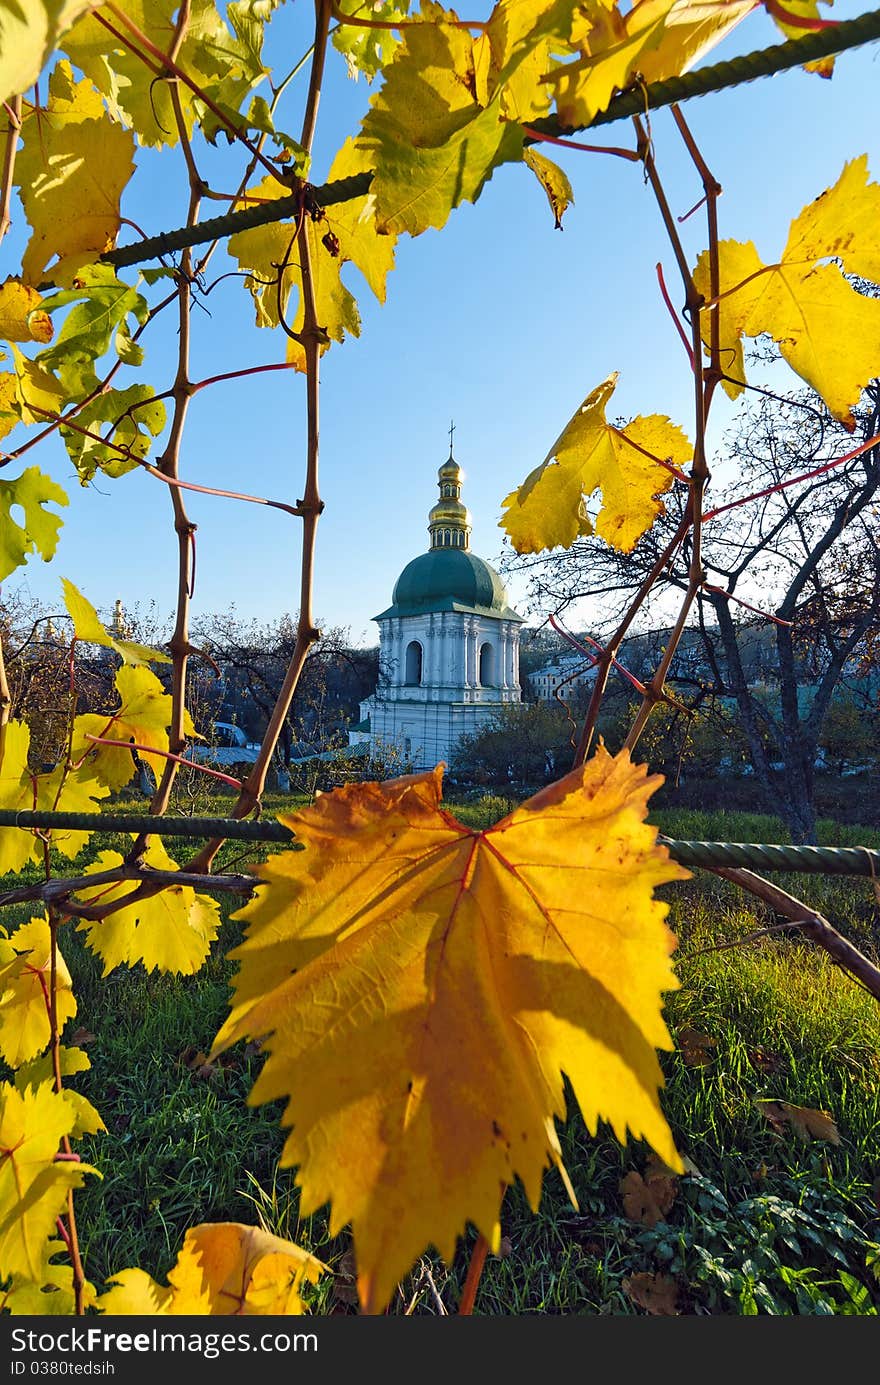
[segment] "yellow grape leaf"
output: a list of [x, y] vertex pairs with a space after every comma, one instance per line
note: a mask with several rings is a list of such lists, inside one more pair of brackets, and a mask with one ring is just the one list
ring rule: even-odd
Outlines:
[[560, 229], [562, 225], [562, 217], [565, 211], [574, 201], [573, 191], [567, 175], [555, 162], [531, 148], [525, 148], [523, 156], [524, 162], [534, 172], [548, 199], [554, 218], [556, 228]]
[[673, 1046], [661, 1014], [661, 994], [677, 985], [669, 958], [675, 942], [664, 922], [667, 906], [653, 897], [655, 885], [688, 876], [657, 842], [656, 830], [644, 821], [649, 796], [661, 781], [623, 754], [613, 758], [601, 747], [590, 762], [544, 790], [484, 833], [466, 828], [440, 807], [442, 768], [380, 784], [366, 783], [334, 790], [300, 813], [282, 818], [307, 848], [254, 867], [266, 886], [237, 916], [247, 924], [246, 940], [229, 955], [239, 963], [231, 1011], [208, 1058], [249, 1036], [260, 1036], [267, 1058], [249, 1099], [254, 1104], [287, 1097], [283, 1165], [298, 1165], [304, 1216], [331, 1200], [331, 1236], [351, 1221], [364, 1312], [380, 1312], [399, 1281], [428, 1244], [451, 1260], [457, 1237], [471, 1221], [498, 1249], [503, 1188], [520, 1178], [532, 1207], [537, 1208], [544, 1168], [554, 1164], [566, 1181], [554, 1120], [565, 1115], [564, 1072], [591, 1131], [605, 1118], [622, 1142], [629, 1131], [650, 1143], [673, 1169], [681, 1166], [657, 1096], [663, 1081], [655, 1049]]
[[556, 547], [568, 547], [580, 536], [592, 535], [594, 528], [584, 502], [598, 489], [603, 500], [595, 523], [595, 533], [621, 552], [629, 552], [664, 508], [659, 496], [670, 488], [674, 478], [668, 466], [682, 467], [692, 460], [692, 447], [685, 434], [664, 415], [639, 416], [621, 429], [605, 421], [605, 409], [619, 377], [614, 373], [586, 398], [544, 460], [502, 503], [505, 511], [500, 522], [518, 553], [536, 552]]
[[33, 341], [44, 343], [51, 341], [54, 329], [50, 316], [42, 307], [43, 300], [37, 290], [14, 278], [8, 278], [0, 287], [0, 337], [8, 341], [26, 342]]
[[73, 1133], [77, 1112], [65, 1093], [55, 1093], [48, 1084], [21, 1092], [7, 1083], [0, 1085], [0, 1276], [19, 1275], [32, 1282], [40, 1281], [47, 1243], [54, 1235], [57, 1216], [65, 1209], [68, 1191], [81, 1186], [86, 1175], [98, 1171], [83, 1162], [54, 1161], [61, 1139]]
[[[28, 767], [30, 728], [24, 723], [12, 721], [0, 728], [0, 808], [19, 811], [39, 809], [94, 812], [96, 802], [108, 794], [109, 788], [79, 773], [68, 773], [63, 765], [45, 775], [33, 775]], [[29, 860], [43, 860], [43, 840], [47, 839], [69, 858], [75, 856], [88, 839], [88, 833], [57, 828], [37, 835], [36, 829], [10, 827], [0, 829], [0, 873], [18, 873]]]
[[[819, 4], [832, 4], [834, 0], [780, 0], [779, 4], [767, 6], [768, 13], [782, 33], [789, 39], [796, 39], [804, 36], [805, 32], [804, 26], [795, 22], [786, 22], [786, 16], [790, 16], [794, 20], [822, 20]], [[804, 70], [812, 72], [829, 79], [833, 74], [834, 66], [834, 57], [831, 56], [803, 64]]]
[[[280, 323], [279, 302], [287, 324], [293, 331], [300, 332], [305, 321], [298, 253], [294, 243], [295, 227], [291, 222], [276, 222], [269, 225], [238, 233], [229, 239], [228, 250], [243, 269], [254, 275], [245, 281], [255, 302], [257, 327], [276, 326]], [[308, 219], [307, 225], [317, 320], [326, 337], [320, 347], [322, 354], [333, 340], [343, 342], [346, 333], [357, 337], [360, 333], [360, 318], [354, 297], [341, 282], [338, 260], [322, 241], [328, 230], [324, 222], [315, 223]], [[252, 196], [268, 200], [289, 195], [289, 190], [270, 176], [252, 190]], [[299, 342], [288, 339], [288, 357], [301, 372], [306, 370], [305, 351]], [[290, 319], [286, 311], [291, 292], [295, 287], [299, 300], [295, 315]], [[282, 263], [285, 267], [280, 297], [277, 285]]]
[[301, 1297], [303, 1283], [315, 1284], [328, 1267], [297, 1245], [255, 1227], [236, 1223], [206, 1223], [188, 1230], [176, 1263], [168, 1273], [169, 1286], [165, 1289], [140, 1270], [126, 1269], [108, 1280], [114, 1287], [98, 1298], [95, 1306], [106, 1314], [241, 1315], [297, 1315], [305, 1312]]
[[[35, 1282], [18, 1275], [13, 1275], [10, 1286], [2, 1294], [3, 1309], [14, 1315], [70, 1316], [76, 1314], [76, 1302], [73, 1285], [73, 1270], [69, 1262], [69, 1254], [63, 1240], [49, 1240], [44, 1247], [43, 1264]], [[95, 1306], [97, 1294], [93, 1284], [87, 1280], [82, 1287], [83, 1308], [87, 1311]], [[56, 1264], [52, 1261], [60, 1254], [68, 1263]]]
[[796, 1105], [787, 1102], [771, 1099], [757, 1099], [756, 1104], [763, 1115], [780, 1134], [786, 1125], [803, 1141], [815, 1139], [829, 1142], [836, 1145], [840, 1145], [840, 1137], [836, 1124], [828, 1112]]
[[457, 15], [430, 0], [423, 0], [419, 14], [426, 22], [407, 29], [391, 63], [385, 68], [383, 85], [372, 99], [356, 145], [375, 172], [370, 188], [378, 230], [417, 235], [429, 227], [442, 228], [454, 208], [464, 201], [475, 202], [497, 165], [522, 158], [522, 130], [500, 118], [500, 86], [479, 88], [485, 55], [481, 41], [456, 25]]
[[[69, 1087], [65, 1087], [65, 1095], [75, 1109], [75, 1122], [69, 1134], [75, 1138], [104, 1131], [106, 1127], [99, 1113], [86, 1097]], [[43, 1083], [54, 1083], [54, 1067], [51, 1052], [18, 1066], [15, 1075], [15, 1086], [20, 1091], [38, 1087]], [[59, 1050], [59, 1065], [62, 1077], [68, 1077], [89, 1069], [91, 1065], [85, 1052], [78, 1048], [61, 1046]]]
[[[44, 1052], [51, 1040], [51, 1027], [48, 1007], [51, 983], [51, 938], [48, 919], [35, 917], [15, 930], [8, 938], [0, 939], [0, 1054], [12, 1069]], [[60, 950], [56, 949], [55, 1003], [58, 1031], [77, 1011], [70, 974]]]
[[[852, 410], [866, 385], [880, 373], [880, 300], [860, 293], [846, 281], [845, 272], [880, 283], [880, 185], [868, 181], [867, 155], [848, 162], [836, 184], [802, 210], [792, 223], [780, 263], [765, 266], [752, 242], [722, 241], [719, 246], [719, 301], [713, 307], [709, 253], [701, 253], [694, 272], [695, 285], [710, 305], [701, 312], [701, 330], [705, 351], [709, 350], [712, 314], [717, 312], [724, 389], [733, 399], [741, 393], [746, 380], [741, 339], [768, 333], [778, 343], [784, 360], [823, 398], [831, 413], [851, 432], [855, 425]], [[841, 267], [823, 261], [839, 259]]]
[[[44, 507], [51, 503], [64, 506], [68, 505], [68, 497], [60, 486], [36, 467], [28, 467], [16, 480], [0, 481], [0, 582], [25, 563], [30, 554], [36, 552], [47, 562], [54, 556], [62, 519]], [[13, 506], [24, 511], [24, 524], [19, 524], [12, 516]]]
[[68, 400], [68, 395], [62, 383], [39, 365], [22, 354], [13, 343], [11, 351], [15, 365], [15, 377], [14, 398], [11, 406], [15, 415], [14, 422], [43, 424], [59, 414]]
[[527, 123], [548, 114], [553, 94], [544, 79], [552, 64], [551, 55], [569, 35], [572, 21], [572, 5], [566, 0], [499, 0], [489, 17], [483, 38], [474, 44], [475, 56], [480, 43], [487, 43], [491, 56], [484, 91], [479, 95], [480, 104], [488, 106], [491, 93], [500, 88], [500, 110], [505, 119], [521, 123]]
[[170, 663], [170, 657], [158, 650], [128, 640], [112, 637], [99, 618], [96, 610], [69, 580], [61, 577], [65, 606], [74, 624], [74, 634], [78, 640], [110, 648], [119, 653], [125, 663], [135, 665], [157, 662]]
[[606, 109], [614, 95], [629, 85], [646, 60], [646, 55], [662, 41], [666, 16], [674, 0], [657, 0], [633, 6], [625, 17], [615, 5], [606, 6], [600, 1], [580, 7], [581, 27], [573, 30], [572, 40], [579, 50], [579, 57], [552, 65], [546, 77], [554, 92], [558, 119], [562, 126], [574, 129], [589, 125], [597, 113]]
[[[28, 758], [30, 738], [30, 728], [25, 722], [11, 721], [0, 727], [0, 807], [8, 811], [34, 810], [36, 797], [36, 785], [28, 770]], [[14, 827], [0, 828], [0, 874], [17, 874], [31, 858], [38, 843], [31, 831]]]
[[75, 84], [69, 63], [62, 61], [51, 74], [47, 107], [33, 110], [22, 124], [23, 145], [18, 154], [15, 167], [16, 180], [32, 235], [22, 261], [23, 280], [39, 285], [52, 258], [59, 257], [50, 272], [57, 283], [78, 266], [95, 260], [114, 245], [120, 225], [120, 196], [134, 172], [134, 136], [105, 113], [101, 99], [87, 79]]
[[[221, 8], [229, 13], [233, 34], [213, 0], [192, 0], [183, 42], [176, 52], [176, 62], [215, 103], [234, 116], [244, 99], [268, 72], [261, 59], [263, 22], [275, 4], [234, 3]], [[87, 14], [65, 36], [60, 46], [105, 96], [112, 111], [137, 131], [139, 143], [150, 146], [175, 145], [179, 134], [169, 83], [155, 80], [154, 71], [92, 16]], [[174, 37], [178, 0], [117, 0], [116, 6], [163, 52], [168, 52]], [[186, 132], [191, 136], [198, 111], [201, 115], [203, 133], [210, 139], [218, 126], [186, 83], [176, 83]], [[124, 35], [126, 30], [117, 17], [109, 16], [116, 29]]]
[[729, 3], [707, 3], [701, 0], [643, 0], [623, 14], [617, 5], [598, 0], [588, 0], [575, 9], [570, 39], [576, 54], [575, 58], [556, 57], [545, 77], [555, 94], [557, 114], [561, 124], [573, 128], [589, 125], [595, 115], [606, 109], [615, 95], [638, 82], [644, 84], [683, 74], [727, 35], [754, 7], [753, 0], [733, 0]]
[[[160, 893], [121, 908], [101, 921], [82, 920], [77, 929], [86, 933], [89, 946], [104, 962], [104, 977], [118, 965], [142, 962], [146, 969], [190, 975], [200, 969], [207, 957], [220, 924], [219, 904], [208, 896], [196, 893], [193, 887], [186, 885], [164, 886]], [[83, 902], [98, 900], [105, 902], [124, 899], [138, 887], [127, 881], [113, 884], [81, 888], [76, 897]], [[172, 872], [178, 868], [159, 840], [154, 837], [143, 858], [145, 865]], [[86, 870], [85, 875], [100, 872], [122, 865], [123, 857], [116, 851], [104, 850]]]
[[[327, 222], [339, 241], [338, 265], [351, 261], [360, 270], [378, 301], [385, 303], [387, 274], [393, 269], [397, 236], [392, 233], [378, 234], [372, 200], [369, 195], [327, 208]], [[326, 180], [331, 183], [367, 171], [369, 165], [363, 152], [350, 137], [344, 143], [335, 157]]]
[[0, 4], [0, 100], [6, 102], [12, 97], [24, 93], [37, 79], [63, 33], [86, 11], [94, 8], [98, 0], [26, 0], [25, 4], [12, 0], [3, 0]]
[[[65, 812], [94, 813], [98, 801], [109, 796], [110, 789], [94, 777], [90, 769], [69, 770], [64, 763], [47, 774], [38, 776], [36, 782], [36, 806], [39, 810]], [[90, 831], [65, 828], [53, 828], [48, 834], [52, 846], [69, 859], [73, 859], [87, 844], [91, 835]]]
[[[172, 699], [154, 673], [147, 668], [124, 665], [117, 670], [114, 682], [122, 704], [115, 713], [103, 714], [86, 713], [75, 718], [70, 756], [74, 763], [83, 763], [84, 771], [95, 776], [112, 790], [124, 787], [131, 779], [135, 770], [131, 751], [123, 747], [99, 745], [87, 738], [91, 735], [116, 740], [130, 741], [149, 748], [138, 755], [160, 775], [164, 762], [163, 756], [151, 754], [150, 750], [167, 751]], [[190, 716], [186, 712], [184, 731], [188, 737], [196, 734]]]
[[676, 0], [664, 18], [662, 35], [656, 45], [642, 55], [639, 65], [639, 77], [647, 84], [685, 73], [691, 70], [698, 61], [732, 31], [756, 7], [753, 0]]

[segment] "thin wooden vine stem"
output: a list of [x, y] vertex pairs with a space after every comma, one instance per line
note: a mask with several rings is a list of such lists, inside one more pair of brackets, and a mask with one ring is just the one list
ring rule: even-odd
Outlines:
[[[305, 358], [307, 421], [305, 489], [298, 503], [303, 523], [300, 578], [300, 602], [294, 649], [255, 762], [230, 815], [234, 818], [246, 817], [259, 806], [271, 761], [309, 652], [320, 636], [313, 617], [313, 581], [318, 520], [323, 509], [319, 486], [319, 438], [320, 354], [327, 335], [318, 321], [310, 242], [311, 216], [301, 215], [297, 234], [304, 324], [300, 334]], [[315, 0], [315, 41], [300, 142], [308, 154], [313, 143], [321, 91], [331, 13], [329, 0]], [[189, 864], [191, 869], [208, 871], [224, 839], [216, 837]]]
[[472, 1315], [477, 1291], [483, 1272], [488, 1251], [488, 1241], [483, 1235], [479, 1234], [472, 1251], [466, 1278], [458, 1311], [458, 1315]]
[[[706, 424], [716, 372], [704, 373], [701, 322], [702, 295], [697, 290], [680, 237], [657, 170], [648, 133], [640, 117], [633, 117], [639, 146], [643, 153], [646, 175], [650, 184], [680, 272], [685, 292], [685, 309], [691, 326], [695, 435], [689, 504], [691, 546], [687, 586], [668, 641], [624, 744], [630, 752], [635, 748], [653, 709], [663, 696], [665, 679], [686, 625], [691, 608], [706, 578], [702, 560], [702, 517], [703, 495], [710, 476], [706, 448]], [[701, 173], [706, 200], [710, 242], [710, 262], [713, 256], [711, 241], [715, 239], [714, 261], [717, 274], [717, 221], [714, 216], [715, 205], [721, 190], [702, 160], [688, 130], [686, 144]]]
[[[182, 488], [171, 485], [170, 491], [178, 553], [178, 584], [175, 627], [168, 645], [172, 658], [169, 748], [172, 757], [179, 757], [186, 743], [186, 701], [188, 661], [191, 648], [189, 621], [192, 590], [193, 536], [195, 528], [187, 514]], [[191, 298], [192, 256], [187, 248], [182, 254], [178, 290], [178, 360], [173, 390], [174, 407], [168, 443], [157, 467], [171, 482], [179, 479], [182, 439], [192, 394], [189, 373], [191, 333]], [[176, 81], [170, 83], [170, 96], [187, 169], [189, 185], [188, 225], [196, 224], [199, 217], [202, 181], [192, 154]], [[160, 815], [167, 810], [178, 766], [175, 758], [167, 758], [150, 807], [151, 814]], [[185, 39], [190, 21], [190, 0], [182, 0], [167, 61], [173, 65]], [[146, 848], [147, 836], [141, 833], [132, 846], [127, 859], [137, 859]]]

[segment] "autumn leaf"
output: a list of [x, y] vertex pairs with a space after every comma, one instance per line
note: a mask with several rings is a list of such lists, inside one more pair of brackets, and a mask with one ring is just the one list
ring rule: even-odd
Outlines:
[[[175, 60], [200, 89], [239, 126], [244, 122], [234, 119], [243, 101], [268, 73], [261, 54], [265, 15], [275, 6], [233, 1], [223, 7], [229, 23], [212, 0], [192, 0], [183, 39]], [[112, 112], [137, 130], [139, 141], [146, 146], [176, 145], [180, 137], [169, 83], [155, 80], [154, 71], [120, 38], [116, 38], [93, 15], [85, 15], [65, 36], [60, 46], [104, 95]], [[174, 31], [178, 0], [117, 0], [117, 6], [152, 43], [167, 53]], [[198, 116], [204, 136], [213, 140], [221, 127], [215, 116], [199, 105], [198, 97], [185, 83], [178, 81], [177, 88], [185, 132], [191, 135]], [[125, 28], [116, 18], [113, 25], [124, 36]]]
[[836, 1145], [840, 1145], [840, 1136], [834, 1120], [828, 1112], [773, 1099], [757, 1099], [756, 1104], [762, 1114], [779, 1134], [784, 1132], [786, 1126], [801, 1140], [807, 1142], [811, 1139], [829, 1142]]
[[[0, 727], [0, 806], [5, 810], [17, 811], [33, 808], [36, 790], [28, 770], [28, 758], [30, 739], [30, 728], [25, 722], [11, 721]], [[11, 827], [0, 829], [0, 874], [17, 874], [31, 857], [35, 841], [32, 833], [23, 829]]]
[[[17, 479], [0, 481], [0, 582], [25, 563], [31, 554], [36, 553], [46, 561], [51, 560], [56, 550], [62, 519], [45, 507], [51, 504], [66, 506], [69, 498], [60, 486], [36, 467], [32, 466], [26, 469]], [[20, 524], [13, 516], [13, 506], [24, 512], [24, 524]]]
[[[20, 1275], [12, 1275], [9, 1287], [3, 1291], [3, 1309], [14, 1315], [73, 1316], [77, 1311], [73, 1280], [73, 1269], [69, 1262], [69, 1251], [61, 1239], [47, 1241], [43, 1249], [42, 1265], [35, 1281]], [[86, 1281], [81, 1287], [82, 1305], [86, 1312], [95, 1306], [96, 1290], [92, 1282]], [[59, 1254], [65, 1260], [60, 1264], [54, 1263]]]
[[676, 1037], [680, 1053], [685, 1064], [689, 1066], [702, 1066], [712, 1061], [713, 1054], [712, 1050], [717, 1047], [717, 1040], [689, 1026], [683, 1026], [676, 1031]]
[[675, 1316], [679, 1314], [679, 1285], [673, 1278], [657, 1273], [642, 1272], [623, 1278], [622, 1288], [632, 1302], [653, 1316]]
[[247, 939], [230, 955], [240, 963], [231, 1011], [209, 1058], [248, 1036], [265, 1036], [266, 1059], [249, 1100], [255, 1103], [288, 1098], [283, 1124], [291, 1126], [281, 1161], [298, 1165], [304, 1216], [331, 1200], [331, 1236], [352, 1222], [364, 1311], [377, 1312], [427, 1244], [451, 1260], [456, 1237], [470, 1221], [498, 1248], [501, 1190], [519, 1178], [533, 1207], [537, 1207], [544, 1168], [551, 1163], [565, 1176], [554, 1121], [565, 1113], [564, 1071], [591, 1131], [604, 1118], [623, 1142], [630, 1131], [654, 1146], [672, 1168], [681, 1167], [657, 1097], [663, 1080], [655, 1049], [672, 1047], [661, 1013], [661, 993], [677, 985], [669, 958], [674, 942], [664, 923], [667, 907], [652, 896], [660, 882], [686, 877], [644, 820], [648, 798], [660, 781], [622, 754], [613, 759], [602, 747], [590, 762], [553, 784], [484, 833], [468, 829], [440, 808], [442, 769], [387, 782], [352, 785], [321, 796], [311, 808], [281, 819], [304, 842], [304, 852], [278, 854], [256, 869], [265, 886], [238, 916], [247, 924]]
[[[303, 328], [305, 308], [302, 293], [302, 280], [295, 240], [296, 229], [292, 222], [279, 221], [233, 235], [228, 242], [229, 253], [249, 275], [246, 281], [254, 299], [257, 327], [275, 327], [284, 319], [291, 330], [298, 333]], [[316, 316], [324, 338], [319, 349], [323, 353], [333, 341], [342, 342], [347, 335], [360, 336], [360, 319], [355, 298], [341, 281], [338, 260], [322, 242], [327, 229], [309, 219], [307, 225]], [[289, 195], [289, 189], [268, 176], [250, 194], [265, 201]], [[299, 371], [306, 370], [305, 350], [300, 342], [288, 338], [288, 357]], [[298, 298], [296, 311], [289, 319], [286, 307], [294, 289]]]
[[500, 118], [500, 84], [480, 87], [481, 44], [456, 23], [457, 15], [430, 0], [423, 0], [419, 14], [426, 22], [407, 28], [392, 61], [385, 67], [382, 87], [373, 98], [356, 144], [375, 174], [369, 192], [374, 199], [378, 230], [417, 235], [430, 227], [442, 228], [454, 208], [466, 201], [475, 202], [497, 166], [522, 157], [522, 129]]
[[73, 622], [75, 639], [113, 649], [127, 664], [138, 665], [154, 662], [170, 663], [169, 656], [154, 648], [111, 636], [99, 618], [96, 610], [91, 604], [68, 579], [62, 577], [61, 582], [65, 606]]
[[80, 268], [72, 288], [59, 290], [44, 300], [47, 311], [62, 319], [55, 341], [38, 355], [39, 367], [66, 399], [79, 400], [104, 388], [96, 370], [96, 362], [110, 352], [113, 363], [141, 364], [140, 348], [134, 337], [134, 331], [148, 322], [149, 310], [146, 300], [136, 287], [118, 279], [111, 265], [95, 264]]
[[45, 343], [51, 341], [53, 333], [52, 320], [42, 306], [43, 300], [37, 290], [14, 278], [8, 278], [0, 287], [0, 337], [8, 341], [26, 342], [35, 341]]
[[678, 1182], [673, 1171], [660, 1163], [649, 1161], [643, 1173], [632, 1170], [621, 1179], [619, 1185], [625, 1214], [629, 1219], [651, 1228], [665, 1219], [677, 1196]]
[[64, 1093], [57, 1093], [47, 1084], [20, 1092], [10, 1084], [0, 1084], [0, 1276], [19, 1275], [31, 1282], [40, 1282], [47, 1244], [54, 1235], [57, 1217], [65, 1208], [69, 1190], [81, 1186], [86, 1175], [98, 1171], [83, 1162], [54, 1161], [61, 1139], [72, 1134], [77, 1118], [75, 1108]]
[[562, 169], [550, 159], [531, 148], [526, 148], [523, 157], [527, 166], [532, 169], [544, 190], [554, 217], [555, 226], [558, 230], [562, 225], [562, 217], [565, 211], [575, 200], [569, 179]]
[[[616, 549], [628, 553], [664, 508], [659, 496], [670, 488], [674, 479], [669, 467], [680, 468], [692, 460], [692, 448], [683, 432], [663, 415], [640, 416], [622, 428], [606, 423], [604, 411], [618, 381], [616, 372], [586, 398], [542, 462], [502, 503], [505, 511], [500, 522], [518, 553], [536, 552], [557, 547], [570, 547], [576, 538], [596, 533]], [[594, 525], [586, 511], [585, 501], [598, 489], [603, 500]]]
[[236, 1223], [207, 1223], [188, 1230], [176, 1262], [168, 1274], [168, 1287], [161, 1286], [141, 1269], [126, 1269], [108, 1279], [112, 1287], [97, 1299], [96, 1308], [106, 1314], [241, 1315], [299, 1315], [305, 1311], [300, 1293], [304, 1283], [315, 1284], [328, 1267], [295, 1244], [254, 1227]]
[[[146, 969], [188, 975], [197, 972], [206, 960], [220, 923], [219, 905], [207, 895], [198, 894], [189, 885], [167, 885], [159, 892], [126, 905], [99, 921], [83, 920], [78, 924], [79, 931], [85, 932], [89, 947], [103, 960], [105, 977], [116, 966], [141, 962]], [[127, 880], [116, 883], [84, 887], [77, 892], [77, 899], [85, 903], [93, 901], [110, 902], [136, 895], [138, 887]], [[177, 866], [158, 839], [153, 838], [143, 857], [144, 865], [168, 871], [176, 870]], [[84, 872], [88, 874], [106, 871], [122, 864], [124, 858], [116, 851], [104, 850]]]
[[22, 125], [23, 145], [18, 154], [15, 167], [16, 180], [32, 235], [21, 262], [24, 282], [38, 286], [54, 256], [58, 257], [50, 272], [59, 283], [81, 265], [94, 260], [113, 246], [120, 224], [120, 197], [133, 173], [134, 137], [106, 114], [100, 97], [87, 79], [75, 84], [69, 63], [61, 61], [49, 80], [49, 100], [45, 107], [33, 110]]
[[[781, 32], [789, 39], [803, 37], [805, 30], [802, 24], [798, 20], [822, 20], [820, 4], [832, 4], [834, 0], [779, 0], [779, 2], [767, 4], [766, 8], [768, 13]], [[829, 56], [803, 65], [804, 69], [825, 78], [829, 78], [833, 75], [834, 65], [834, 56]]]
[[99, 0], [28, 0], [24, 5], [12, 0], [5, 0], [0, 7], [0, 100], [6, 102], [12, 97], [23, 93], [36, 82], [45, 64], [58, 44], [58, 40], [80, 15], [96, 6]]
[[[122, 747], [97, 744], [89, 736], [133, 742], [149, 748], [139, 754], [157, 773], [161, 773], [164, 761], [160, 755], [151, 754], [150, 750], [167, 751], [172, 699], [154, 673], [147, 668], [124, 665], [116, 671], [115, 686], [120, 698], [120, 706], [116, 712], [106, 714], [86, 713], [75, 718], [71, 746], [71, 761], [78, 763], [112, 790], [124, 787], [132, 779], [135, 769], [131, 750]], [[184, 732], [188, 736], [196, 734], [190, 717], [186, 712]]]
[[8, 938], [0, 939], [0, 1054], [11, 1068], [17, 1068], [43, 1051], [49, 1044], [52, 1032], [49, 1015], [50, 993], [53, 993], [58, 1031], [76, 1013], [77, 1007], [72, 988], [72, 979], [60, 950], [56, 948], [56, 968], [53, 988], [51, 972], [51, 937], [48, 919], [36, 917], [18, 927]]
[[[399, 44], [399, 38], [391, 23], [394, 19], [405, 18], [409, 12], [409, 0], [371, 0], [369, 18], [375, 22], [389, 21], [389, 28], [361, 28], [354, 24], [340, 23], [334, 26], [331, 37], [333, 45], [344, 57], [352, 75], [356, 77], [360, 71], [369, 81], [373, 79], [391, 59]], [[359, 15], [363, 13], [359, 0], [339, 0], [339, 15]]]
[[852, 411], [867, 384], [880, 373], [880, 300], [859, 292], [844, 278], [846, 273], [880, 283], [880, 185], [868, 181], [867, 155], [847, 163], [837, 183], [801, 211], [792, 223], [780, 262], [765, 265], [752, 242], [722, 241], [719, 246], [719, 294], [713, 302], [708, 251], [701, 254], [694, 271], [695, 285], [710, 305], [701, 312], [701, 334], [708, 353], [713, 315], [717, 316], [724, 389], [732, 399], [741, 393], [746, 383], [742, 339], [767, 333], [778, 343], [782, 357], [822, 397], [833, 415], [850, 431], [856, 426]]

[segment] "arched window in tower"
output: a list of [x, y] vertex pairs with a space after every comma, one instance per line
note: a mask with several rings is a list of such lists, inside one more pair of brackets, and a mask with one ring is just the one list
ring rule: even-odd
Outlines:
[[448, 529], [444, 529], [444, 542], [445, 546], [451, 546], [451, 531]]
[[494, 686], [496, 681], [495, 672], [495, 653], [494, 646], [488, 642], [484, 642], [480, 648], [479, 669], [479, 684], [484, 687]]
[[422, 684], [422, 647], [418, 641], [411, 641], [407, 647], [405, 659], [405, 685], [410, 686], [417, 686]]

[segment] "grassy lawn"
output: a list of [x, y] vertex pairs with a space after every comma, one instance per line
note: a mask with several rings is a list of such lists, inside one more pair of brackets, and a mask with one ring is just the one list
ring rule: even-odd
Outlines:
[[[547, 1173], [537, 1215], [517, 1187], [508, 1190], [503, 1209], [503, 1255], [488, 1259], [474, 1311], [485, 1314], [636, 1314], [644, 1311], [634, 1299], [646, 1275], [669, 1309], [684, 1314], [874, 1314], [880, 1307], [880, 1006], [815, 947], [778, 934], [742, 942], [773, 919], [722, 879], [702, 873], [664, 888], [676, 937], [679, 989], [667, 997], [666, 1018], [674, 1035], [687, 1028], [698, 1035], [696, 1054], [683, 1044], [661, 1059], [667, 1083], [662, 1102], [689, 1175], [663, 1187], [669, 1196], [653, 1226], [625, 1204], [620, 1181], [632, 1172], [651, 1175], [647, 1149], [635, 1142], [623, 1147], [602, 1127], [592, 1136], [573, 1109], [561, 1132], [563, 1155], [580, 1205], [574, 1210], [555, 1171]], [[107, 1131], [83, 1142], [82, 1155], [103, 1172], [77, 1195], [77, 1221], [86, 1272], [97, 1287], [122, 1268], [138, 1265], [163, 1281], [190, 1224], [224, 1220], [258, 1222], [309, 1247], [335, 1270], [312, 1291], [312, 1312], [353, 1312], [346, 1233], [330, 1240], [325, 1213], [301, 1221], [292, 1169], [279, 1170], [281, 1104], [251, 1109], [245, 1102], [260, 1066], [260, 1053], [238, 1045], [224, 1062], [208, 1069], [202, 1059], [226, 1013], [231, 966], [225, 955], [241, 934], [226, 901], [221, 936], [208, 965], [188, 979], [121, 967], [106, 977], [71, 926], [61, 941], [79, 1005], [65, 1035], [81, 1025], [92, 1068], [72, 1081], [98, 1108]], [[862, 949], [878, 956], [878, 906], [870, 880], [773, 876], [808, 899]], [[401, 1287], [389, 1313], [455, 1313], [474, 1237], [470, 1231], [451, 1266], [427, 1253]], [[785, 841], [780, 824], [759, 815], [675, 811], [653, 814], [661, 830], [674, 837]], [[841, 1142], [798, 1137], [789, 1124], [772, 1124], [757, 1105], [763, 1099], [829, 1112]], [[878, 831], [822, 822], [823, 842], [880, 846]], [[472, 825], [486, 825], [507, 810], [498, 798], [449, 806]], [[222, 862], [231, 866], [255, 855], [247, 845], [226, 845]], [[109, 836], [94, 841], [75, 864], [76, 873], [96, 850], [123, 844]], [[6, 909], [6, 930], [30, 916], [29, 905]], [[166, 837], [168, 852], [182, 859], [185, 844]], [[266, 814], [292, 801], [275, 796]], [[225, 812], [223, 799], [206, 811]]]

